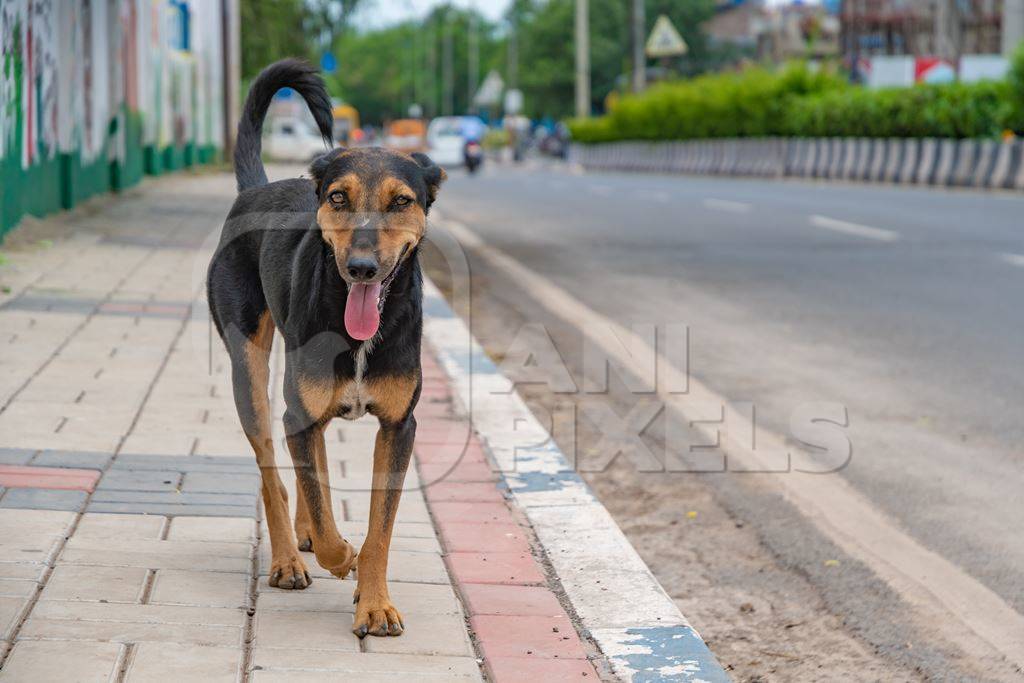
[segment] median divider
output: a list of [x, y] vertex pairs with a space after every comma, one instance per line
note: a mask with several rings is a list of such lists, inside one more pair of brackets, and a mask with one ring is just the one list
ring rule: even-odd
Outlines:
[[595, 170], [621, 170], [689, 174], [761, 177], [791, 177], [885, 183], [1024, 190], [1024, 139], [1001, 140], [912, 138], [734, 138], [704, 140], [635, 142], [613, 142], [597, 144], [572, 144], [569, 159], [585, 168]]

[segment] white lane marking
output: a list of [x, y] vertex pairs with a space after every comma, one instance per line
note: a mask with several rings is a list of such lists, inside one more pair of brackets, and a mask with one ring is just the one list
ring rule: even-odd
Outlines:
[[644, 199], [648, 199], [664, 203], [669, 201], [670, 197], [667, 192], [650, 190], [642, 190], [637, 193], [638, 198]]
[[[918, 543], [842, 477], [816, 474], [813, 459], [792, 447], [784, 436], [759, 428], [756, 449], [731, 448], [729, 452], [730, 469], [766, 472], [776, 466], [772, 454], [791, 453], [793, 471], [770, 476], [783, 494], [821, 532], [854, 559], [867, 565], [913, 608], [917, 618], [938, 630], [946, 640], [966, 650], [987, 653], [998, 662], [1000, 655], [1017, 667], [1024, 667], [1024, 616], [1008, 605], [996, 593], [944, 557]], [[689, 422], [692, 415], [718, 414], [724, 409], [726, 424], [740, 424], [742, 419], [730, 402], [684, 372], [630, 329], [594, 311], [554, 283], [491, 246], [464, 225], [448, 220], [445, 225], [464, 248], [471, 248], [548, 312], [585, 332], [606, 355], [629, 367], [636, 362], [635, 353], [645, 348], [657, 359], [659, 395], [668, 407]], [[715, 426], [699, 428], [709, 443], [719, 436]], [[689, 386], [686, 394], [667, 393], [663, 387]], [[592, 332], [608, 330], [611, 335]]]
[[1011, 253], [1004, 253], [1000, 255], [1000, 256], [1003, 261], [1011, 265], [1020, 267], [1024, 267], [1024, 255]]
[[707, 198], [703, 200], [703, 204], [706, 208], [736, 213], [747, 213], [751, 211], [753, 207], [750, 203], [712, 198]]
[[813, 226], [840, 233], [881, 241], [890, 242], [898, 240], [900, 236], [898, 232], [853, 223], [820, 215], [811, 215], [810, 222]]

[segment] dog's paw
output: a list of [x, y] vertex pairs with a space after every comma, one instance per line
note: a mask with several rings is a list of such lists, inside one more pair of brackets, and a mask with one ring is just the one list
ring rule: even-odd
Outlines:
[[273, 559], [268, 582], [270, 586], [286, 590], [299, 589], [306, 589], [312, 582], [307, 566], [300, 556], [295, 554]]
[[360, 639], [367, 635], [380, 636], [398, 636], [403, 633], [404, 627], [401, 616], [388, 597], [380, 595], [373, 597], [369, 594], [361, 598], [358, 587], [354, 594], [353, 600], [357, 606], [352, 630]]
[[321, 552], [319, 544], [314, 550], [318, 564], [336, 577], [343, 579], [347, 577], [351, 571], [355, 569], [358, 555], [354, 547], [346, 541], [341, 540], [341, 544], [332, 552]]
[[312, 535], [312, 529], [309, 523], [304, 523], [297, 519], [295, 525], [295, 532], [297, 540], [298, 549], [303, 552], [310, 552], [313, 550]]

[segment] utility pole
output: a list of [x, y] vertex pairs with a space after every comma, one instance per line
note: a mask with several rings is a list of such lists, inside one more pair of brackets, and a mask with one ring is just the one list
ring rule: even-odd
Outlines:
[[507, 87], [511, 89], [518, 88], [518, 16], [513, 12], [510, 21], [509, 33], [507, 43]]
[[443, 115], [450, 116], [454, 114], [454, 102], [453, 25], [449, 7], [445, 12], [444, 22], [442, 68], [443, 94]]
[[645, 32], [645, 0], [633, 0], [631, 20], [632, 26], [633, 67], [632, 88], [634, 93], [640, 93], [645, 89], [646, 81]]
[[589, 34], [588, 0], [576, 0], [575, 14], [576, 70], [575, 86], [576, 104], [576, 116], [581, 117], [589, 116], [591, 108], [590, 75]]
[[936, 8], [936, 14], [934, 26], [935, 33], [934, 42], [936, 55], [956, 65], [959, 61], [962, 40], [961, 35], [962, 27], [960, 14], [956, 4], [956, 0], [938, 0]]
[[467, 95], [467, 111], [474, 110], [473, 99], [478, 84], [479, 76], [479, 43], [477, 21], [477, 17], [475, 7], [471, 5], [468, 24], [468, 72]]
[[411, 0], [405, 0], [405, 8], [410, 16], [410, 22], [411, 34], [409, 37], [409, 55], [410, 101], [410, 107], [415, 104], [423, 105], [420, 101], [420, 87], [419, 82], [421, 74], [418, 63], [417, 56], [417, 44], [421, 31], [416, 30], [414, 14], [414, 7]]
[[418, 104], [422, 107], [423, 103], [422, 72], [418, 52], [418, 44], [421, 38], [420, 34], [424, 32], [414, 30], [411, 40], [412, 44], [413, 61], [411, 65], [413, 96], [414, 103]]
[[438, 104], [437, 69], [438, 71], [437, 48], [437, 29], [435, 19], [436, 15], [431, 15], [429, 19], [427, 29], [425, 33], [429, 42], [429, 48], [427, 56], [428, 70], [427, 69], [428, 79], [426, 91], [427, 95], [426, 98], [428, 115], [432, 118], [437, 115], [439, 109]]
[[1003, 0], [1002, 43], [1002, 51], [1005, 56], [1009, 57], [1024, 40], [1024, 0]]

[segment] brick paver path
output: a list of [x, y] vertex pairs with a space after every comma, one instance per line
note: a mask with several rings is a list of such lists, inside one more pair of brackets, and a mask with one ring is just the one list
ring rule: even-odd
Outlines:
[[[235, 416], [225, 353], [207, 324], [201, 294], [206, 262], [233, 194], [230, 176], [164, 178], [99, 209], [54, 218], [75, 224], [71, 239], [14, 256], [0, 271], [6, 291], [0, 298], [0, 631], [1, 679], [22, 681], [271, 680], [481, 680], [480, 669], [416, 473], [411, 471], [399, 512], [390, 565], [391, 591], [408, 627], [403, 637], [356, 639], [351, 633], [353, 581], [333, 580], [306, 555], [315, 582], [304, 592], [268, 588], [269, 546], [260, 517], [258, 470]], [[335, 509], [340, 508], [341, 532], [358, 546], [365, 529], [374, 423], [333, 422], [327, 444]], [[295, 498], [287, 451], [277, 433], [278, 452], [293, 506]], [[277, 388], [284, 363], [279, 346], [272, 369]], [[471, 599], [486, 602], [489, 589], [479, 588]], [[458, 572], [478, 572], [469, 557]], [[494, 664], [522, 674], [512, 661]], [[279, 419], [283, 403], [278, 395], [273, 406]]]

